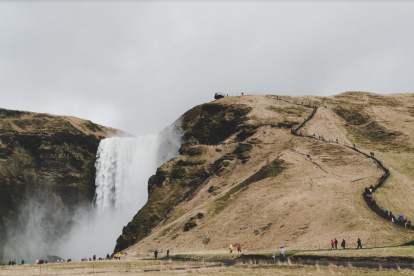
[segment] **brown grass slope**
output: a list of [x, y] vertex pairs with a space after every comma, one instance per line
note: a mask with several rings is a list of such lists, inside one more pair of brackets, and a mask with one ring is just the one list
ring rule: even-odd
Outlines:
[[410, 166], [406, 162], [412, 149], [411, 133], [414, 129], [409, 123], [414, 95], [377, 95], [369, 93], [348, 92], [336, 96], [328, 97], [303, 96], [299, 97], [281, 97], [285, 100], [315, 104], [320, 107], [314, 118], [303, 127], [302, 132], [339, 140], [339, 145], [290, 134], [290, 128], [297, 126], [312, 112], [311, 108], [278, 100], [273, 96], [246, 96], [226, 98], [196, 107], [182, 116], [184, 134], [190, 140], [182, 145], [180, 156], [163, 165], [149, 181], [149, 201], [124, 230], [117, 243], [116, 251], [124, 250], [130, 254], [151, 254], [156, 248], [162, 255], [168, 249], [174, 253], [214, 251], [226, 251], [229, 244], [241, 244], [246, 251], [274, 250], [282, 246], [292, 249], [328, 248], [331, 238], [346, 239], [349, 245], [355, 243], [358, 237], [362, 239], [364, 246], [395, 245], [414, 239], [414, 232], [396, 226], [380, 218], [369, 209], [362, 197], [364, 187], [377, 184], [382, 171], [372, 160], [344, 146], [354, 143], [363, 150], [371, 151], [391, 169], [392, 176], [376, 195], [379, 202], [410, 217], [414, 214], [410, 200], [414, 194]]

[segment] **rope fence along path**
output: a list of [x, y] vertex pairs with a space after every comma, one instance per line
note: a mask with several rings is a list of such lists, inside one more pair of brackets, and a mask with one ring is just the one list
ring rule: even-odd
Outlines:
[[[399, 216], [397, 220], [394, 214], [389, 211], [383, 206], [377, 203], [373, 197], [373, 193], [379, 188], [380, 188], [390, 175], [390, 171], [383, 165], [381, 161], [374, 157], [372, 151], [369, 155], [358, 149], [354, 146], [344, 145], [343, 146], [351, 149], [364, 156], [373, 160], [384, 173], [379, 181], [375, 186], [371, 186], [370, 188], [366, 188], [362, 195], [368, 207], [375, 213], [379, 216], [397, 225], [414, 231], [414, 226], [411, 225], [411, 221], [406, 218], [407, 217]], [[316, 138], [315, 135], [304, 135], [301, 131], [299, 134], [297, 133], [306, 123], [312, 119], [318, 110], [318, 106], [312, 106], [311, 103], [304, 105], [302, 101], [301, 104], [294, 102], [283, 100], [280, 96], [276, 96], [276, 99], [289, 103], [306, 107], [313, 108], [312, 113], [296, 128], [291, 130], [291, 134], [297, 136], [301, 136], [310, 138], [325, 142], [327, 141]], [[410, 244], [414, 244], [414, 241], [412, 241], [404, 244]], [[336, 144], [339, 144], [337, 140], [336, 142], [332, 141]]]

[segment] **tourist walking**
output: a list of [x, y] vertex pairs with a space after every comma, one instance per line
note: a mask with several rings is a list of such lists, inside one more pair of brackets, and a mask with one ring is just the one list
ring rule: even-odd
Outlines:
[[357, 245], [357, 249], [361, 248], [362, 250], [361, 240], [362, 239], [358, 238], [357, 243], [358, 247]]
[[283, 247], [281, 247], [280, 252], [280, 258], [281, 262], [283, 262], [285, 258], [285, 249], [284, 251]]

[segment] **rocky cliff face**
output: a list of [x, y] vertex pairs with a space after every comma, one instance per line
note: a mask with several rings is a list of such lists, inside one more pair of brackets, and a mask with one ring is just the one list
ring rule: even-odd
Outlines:
[[6, 229], [19, 228], [24, 220], [25, 212], [22, 207], [32, 199], [36, 197], [38, 202], [47, 201], [53, 202], [45, 213], [53, 214], [60, 210], [65, 210], [64, 214], [70, 216], [79, 205], [92, 202], [95, 189], [94, 179], [95, 171], [94, 166], [96, 153], [100, 140], [108, 136], [115, 135], [116, 130], [101, 126], [78, 118], [0, 109], [0, 232], [2, 249], [6, 235]]
[[249, 134], [240, 135], [241, 140], [253, 133], [250, 127], [244, 124], [247, 115], [251, 109], [247, 106], [242, 104], [238, 105], [223, 105], [212, 103], [198, 106], [190, 110], [181, 117], [182, 127], [184, 131], [183, 135], [187, 141], [183, 143], [179, 151], [184, 158], [176, 158], [158, 168], [156, 174], [151, 177], [148, 182], [148, 201], [127, 226], [123, 228], [123, 233], [118, 239], [115, 249], [116, 253], [147, 237], [153, 228], [163, 220], [176, 205], [192, 197], [197, 189], [202, 183], [216, 172], [222, 168], [220, 162], [213, 164], [207, 162], [201, 157], [209, 151], [204, 145], [213, 145], [222, 142], [236, 132], [245, 133], [247, 128]]

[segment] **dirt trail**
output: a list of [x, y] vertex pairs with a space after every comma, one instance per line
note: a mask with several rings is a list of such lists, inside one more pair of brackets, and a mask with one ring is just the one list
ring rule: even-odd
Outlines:
[[[368, 154], [356, 148], [355, 145], [349, 147], [345, 141], [344, 146], [350, 148], [366, 157], [374, 160], [384, 173], [379, 182], [374, 185], [370, 185], [371, 189], [366, 188], [364, 193], [362, 195], [368, 207], [377, 215], [397, 225], [405, 228], [414, 231], [414, 227], [411, 223], [411, 220], [407, 220], [404, 216], [404, 220], [400, 219], [396, 212], [384, 214], [384, 211], [388, 209], [385, 204], [380, 204], [375, 201], [374, 194], [376, 190], [382, 186], [391, 174], [390, 169], [385, 167], [380, 160], [376, 158], [372, 152], [368, 155]], [[335, 134], [334, 137], [340, 136], [349, 143], [346, 138], [331, 121], [326, 120], [327, 115], [333, 117], [337, 116], [333, 113], [328, 111], [326, 106], [322, 108], [314, 108], [312, 114], [297, 128], [292, 131], [292, 134], [297, 135], [300, 129], [300, 136], [304, 136], [313, 139], [317, 139], [321, 142], [321, 138], [330, 143], [339, 145], [339, 142], [334, 143], [338, 138], [328, 138], [324, 135], [316, 135], [316, 132], [313, 132], [309, 134], [304, 133], [303, 129], [307, 126], [306, 123], [312, 120], [313, 121], [315, 117], [320, 118], [325, 117], [319, 121], [320, 125], [322, 121], [329, 122], [328, 124], [324, 124], [324, 130], [328, 130], [330, 135]], [[323, 110], [320, 116], [314, 116], [318, 110]], [[309, 129], [314, 131], [322, 129], [315, 127], [310, 127]], [[408, 242], [407, 244], [414, 243], [414, 239], [412, 242]]]

